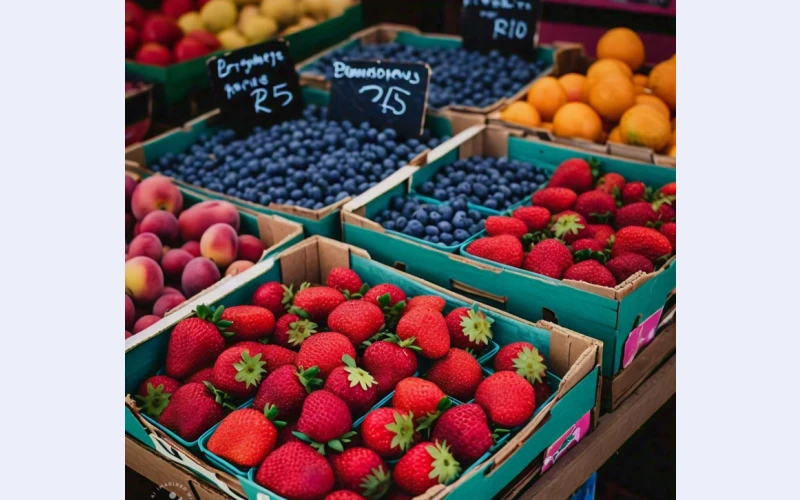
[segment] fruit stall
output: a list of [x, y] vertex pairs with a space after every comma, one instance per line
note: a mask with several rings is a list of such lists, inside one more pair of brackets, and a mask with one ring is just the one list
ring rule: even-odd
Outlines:
[[[125, 1], [126, 101], [125, 202], [125, 468], [171, 497], [297, 500], [491, 498], [592, 499], [603, 483], [602, 465], [675, 394], [676, 338], [676, 58], [673, 45], [614, 23], [592, 39], [568, 28], [549, 3], [615, 12], [602, 2], [431, 2], [441, 22], [411, 25], [394, 4], [364, 0], [129, 0]], [[674, 16], [674, 1], [657, 8], [630, 7], [625, 15]], [[139, 484], [125, 486], [133, 498]]]

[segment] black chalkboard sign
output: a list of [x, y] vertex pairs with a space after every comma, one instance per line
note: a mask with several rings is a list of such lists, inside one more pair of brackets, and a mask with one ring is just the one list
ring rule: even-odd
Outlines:
[[484, 52], [495, 49], [504, 53], [517, 54], [523, 57], [531, 57], [534, 52], [534, 43], [537, 23], [540, 16], [540, 0], [463, 0], [461, 26], [461, 32], [465, 48]]
[[423, 129], [431, 71], [427, 64], [380, 61], [365, 61], [341, 60], [334, 62], [334, 73], [331, 82], [329, 109], [329, 117], [336, 120], [348, 120], [356, 123], [367, 121], [375, 127], [385, 128], [390, 127], [395, 129], [397, 133], [405, 137], [418, 137]]
[[228, 52], [208, 59], [206, 64], [214, 95], [220, 108], [228, 121], [233, 125], [253, 126], [258, 125], [266, 126], [302, 116], [303, 102], [298, 76], [288, 49], [288, 43], [281, 38], [263, 43]]

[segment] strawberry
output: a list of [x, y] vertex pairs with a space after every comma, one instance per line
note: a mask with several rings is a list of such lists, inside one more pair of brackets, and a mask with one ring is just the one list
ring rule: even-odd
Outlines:
[[568, 188], [578, 194], [580, 194], [593, 189], [594, 179], [590, 164], [585, 160], [578, 158], [564, 160], [555, 170], [549, 180], [547, 185], [554, 188], [557, 187]]
[[613, 288], [618, 284], [611, 272], [602, 264], [595, 260], [589, 259], [574, 264], [566, 270], [563, 276], [563, 280], [569, 280], [580, 281], [601, 286]]
[[217, 359], [214, 365], [213, 384], [218, 388], [235, 398], [243, 399], [251, 397], [257, 392], [258, 386], [267, 373], [265, 366], [267, 362], [262, 360], [263, 356], [260, 351], [260, 344], [253, 342], [241, 342], [225, 350]]
[[278, 413], [277, 407], [271, 406], [263, 412], [250, 408], [237, 409], [225, 417], [211, 436], [207, 444], [208, 450], [218, 456], [237, 465], [249, 468], [259, 466], [275, 446], [278, 434], [276, 426], [283, 426], [284, 422], [273, 422]]
[[446, 442], [451, 446], [453, 457], [465, 466], [474, 462], [490, 449], [494, 442], [492, 432], [489, 427], [486, 415], [479, 405], [472, 403], [453, 407], [444, 412], [437, 422], [432, 434], [432, 441], [437, 442]]
[[338, 490], [333, 492], [332, 492], [325, 496], [324, 500], [364, 500], [366, 498], [353, 491], [347, 490]]
[[296, 314], [288, 313], [280, 317], [277, 322], [274, 330], [273, 339], [276, 345], [287, 347], [296, 347], [302, 344], [303, 341], [311, 335], [317, 332], [317, 324]]
[[350, 300], [338, 305], [330, 314], [328, 318], [328, 325], [331, 330], [342, 334], [349, 338], [353, 345], [357, 346], [380, 332], [384, 325], [384, 317], [382, 309], [375, 304], [361, 300]]
[[294, 365], [298, 355], [295, 351], [276, 345], [269, 345], [259, 344], [259, 352], [262, 353], [262, 360], [266, 361], [266, 368], [268, 374], [280, 367], [287, 365]]
[[324, 389], [337, 396], [347, 404], [352, 416], [356, 417], [365, 413], [377, 402], [378, 394], [378, 385], [372, 375], [364, 369], [357, 367], [352, 357], [346, 355], [342, 357], [345, 366], [336, 367], [330, 374], [325, 382]]
[[583, 238], [585, 239], [580, 239], [571, 244], [571, 247], [574, 254], [583, 250], [588, 250], [591, 252], [602, 252], [605, 248], [603, 244], [596, 240], [592, 238]]
[[407, 302], [402, 312], [403, 316], [415, 308], [428, 308], [442, 313], [446, 304], [444, 299], [435, 295], [421, 295], [412, 298]]
[[673, 182], [665, 185], [660, 188], [659, 191], [662, 195], [667, 196], [676, 196], [676, 184], [677, 183]]
[[550, 228], [554, 236], [567, 244], [571, 244], [576, 240], [589, 237], [590, 232], [587, 228], [587, 223], [583, 216], [570, 210], [559, 213], [553, 216], [553, 223]]
[[279, 282], [268, 282], [258, 287], [251, 298], [251, 303], [256, 306], [264, 307], [270, 310], [276, 319], [281, 317], [291, 305], [294, 295], [292, 286], [287, 287]]
[[676, 211], [672, 204], [672, 202], [666, 198], [662, 198], [652, 203], [652, 206], [656, 213], [656, 220], [663, 222], [674, 222], [676, 218]]
[[180, 386], [180, 382], [170, 377], [162, 375], [157, 375], [149, 378], [142, 383], [135, 398], [141, 411], [152, 418], [157, 420], [169, 403], [170, 397]]
[[511, 235], [501, 235], [492, 237], [484, 237], [473, 241], [465, 248], [468, 254], [502, 264], [515, 267], [520, 267], [524, 257], [522, 242], [516, 237]]
[[334, 489], [335, 481], [333, 471], [327, 460], [311, 447], [303, 443], [290, 442], [280, 446], [268, 455], [255, 474], [255, 482], [280, 496], [290, 500], [316, 500], [322, 498]]
[[259, 388], [253, 405], [256, 410], [262, 410], [269, 405], [275, 405], [282, 419], [293, 420], [300, 414], [304, 400], [313, 389], [322, 386], [322, 382], [317, 376], [319, 369], [315, 366], [305, 369], [287, 365], [281, 367], [269, 374]]
[[592, 238], [596, 240], [602, 244], [604, 248], [609, 244], [609, 239], [613, 237], [614, 233], [614, 229], [611, 226], [603, 224], [590, 224], [586, 227], [588, 228]]
[[667, 237], [660, 233], [654, 229], [645, 227], [627, 227], [618, 231], [615, 236], [615, 241], [611, 249], [611, 254], [612, 258], [626, 253], [635, 253], [648, 258], [654, 263], [659, 259], [668, 257], [672, 252], [672, 247]]
[[397, 323], [398, 318], [402, 313], [406, 305], [406, 295], [403, 290], [396, 286], [388, 283], [383, 283], [371, 288], [368, 292], [364, 294], [363, 301], [371, 303], [379, 307], [384, 312], [384, 321], [386, 326], [389, 330], [393, 330]]
[[213, 382], [213, 366], [211, 366], [200, 370], [186, 379], [184, 383], [188, 383], [197, 382], [201, 383], [206, 382]]
[[573, 261], [572, 255], [567, 247], [558, 240], [553, 239], [549, 239], [536, 244], [527, 256], [523, 265], [523, 268], [529, 271], [556, 279], [560, 279], [568, 267], [572, 265]]
[[297, 424], [295, 421], [294, 423], [290, 423], [283, 427], [278, 430], [277, 446], [279, 446], [290, 442], [303, 443], [303, 441], [296, 437], [293, 433], [297, 431]]
[[179, 387], [172, 395], [169, 404], [159, 418], [159, 422], [182, 438], [187, 441], [195, 441], [206, 431], [224, 418], [227, 409], [236, 409], [227, 402], [227, 395], [209, 383], [190, 383]]
[[624, 185], [621, 191], [621, 199], [623, 205], [628, 205], [637, 202], [644, 201], [648, 195], [647, 188], [644, 183], [636, 181], [638, 182], [629, 182]]
[[444, 356], [450, 348], [450, 338], [446, 321], [440, 312], [425, 308], [418, 308], [401, 318], [397, 325], [396, 334], [401, 340], [405, 341], [414, 338], [415, 345], [419, 347], [421, 355], [427, 358], [434, 359]]
[[326, 281], [326, 285], [331, 288], [337, 289], [346, 295], [352, 297], [358, 294], [363, 295], [361, 289], [364, 285], [364, 283], [355, 271], [341, 267], [334, 267], [329, 273]]
[[297, 314], [298, 309], [302, 310], [307, 313], [310, 319], [317, 322], [325, 322], [332, 311], [338, 306], [346, 301], [344, 295], [336, 289], [324, 286], [311, 287], [301, 288], [294, 297], [293, 305], [289, 312]]
[[667, 222], [660, 227], [660, 232], [667, 237], [672, 247], [672, 251], [676, 253], [676, 223], [672, 222]]
[[616, 198], [620, 198], [622, 189], [626, 183], [624, 177], [619, 174], [610, 172], [600, 177], [597, 183], [596, 189], [606, 193]]
[[648, 202], [635, 202], [620, 208], [617, 213], [614, 223], [617, 230], [630, 226], [646, 226], [648, 223], [653, 224], [656, 220], [656, 213], [653, 209], [652, 204]]
[[465, 351], [457, 348], [451, 348], [445, 357], [436, 360], [426, 374], [426, 379], [432, 382], [446, 394], [461, 401], [468, 401], [472, 399], [478, 386], [483, 379], [483, 373], [480, 365], [474, 357]]
[[377, 382], [378, 392], [380, 396], [387, 394], [393, 390], [398, 382], [407, 377], [413, 376], [417, 369], [417, 359], [411, 347], [413, 341], [401, 341], [397, 337], [395, 342], [383, 340], [370, 344], [363, 353], [362, 364], [371, 373]]
[[343, 451], [343, 443], [348, 443], [355, 434], [351, 429], [353, 423], [349, 409], [344, 401], [332, 393], [323, 390], [313, 392], [307, 396], [303, 403], [295, 436], [308, 443], [320, 453], [324, 455], [326, 445], [337, 451]]
[[356, 351], [353, 345], [348, 338], [341, 334], [336, 332], [323, 332], [311, 336], [302, 343], [295, 362], [296, 366], [319, 366], [320, 378], [324, 380], [336, 367], [343, 365], [342, 358], [344, 355], [348, 355], [352, 358], [356, 358]]
[[522, 220], [526, 225], [529, 232], [535, 232], [543, 230], [549, 225], [551, 218], [551, 214], [549, 210], [543, 207], [538, 207], [534, 206], [528, 207], [527, 206], [518, 208], [512, 213], [512, 217]]
[[451, 345], [463, 349], [471, 349], [473, 352], [478, 353], [488, 346], [489, 340], [493, 338], [493, 334], [491, 330], [491, 326], [494, 321], [479, 310], [477, 304], [474, 304], [472, 308], [460, 307], [455, 309], [448, 314], [445, 319], [450, 337]]
[[414, 495], [420, 495], [430, 488], [439, 484], [448, 484], [456, 479], [461, 471], [460, 463], [454, 459], [447, 443], [440, 443], [422, 442], [413, 447], [396, 465], [394, 471], [394, 481], [398, 486]]
[[391, 476], [388, 465], [384, 461], [375, 451], [364, 447], [353, 447], [340, 454], [331, 457], [330, 461], [337, 483], [341, 487], [358, 493], [367, 498], [378, 498], [384, 496], [391, 485]]
[[545, 378], [547, 368], [543, 356], [534, 345], [523, 341], [508, 344], [499, 350], [494, 359], [494, 368], [496, 372], [507, 371], [515, 372], [519, 375], [523, 377], [531, 383], [541, 382]]
[[558, 213], [572, 208], [577, 198], [577, 194], [570, 189], [561, 187], [547, 187], [535, 192], [532, 196], [531, 200], [533, 206], [541, 206], [546, 208], [552, 213]]
[[475, 401], [487, 414], [491, 422], [499, 426], [510, 428], [522, 425], [532, 417], [535, 407], [535, 395], [533, 387], [526, 379], [514, 372], [508, 371], [499, 371], [488, 377], [481, 383], [476, 392]]
[[392, 487], [384, 498], [386, 500], [412, 500], [414, 496], [406, 492], [401, 489], [396, 487]]
[[552, 391], [545, 381], [541, 382], [537, 382], [533, 384], [535, 395], [536, 406], [537, 408], [543, 404], [552, 394]]
[[361, 435], [363, 443], [382, 457], [389, 459], [397, 458], [409, 449], [420, 437], [414, 427], [413, 415], [406, 411], [383, 407], [370, 412], [363, 421], [361, 427]]
[[400, 381], [395, 388], [395, 392], [392, 401], [392, 405], [395, 409], [407, 411], [413, 415], [418, 425], [417, 430], [421, 431], [429, 428], [439, 415], [450, 406], [451, 402], [446, 395], [435, 383], [415, 377], [410, 377]]
[[605, 223], [612, 219], [616, 213], [617, 209], [615, 199], [610, 195], [602, 191], [596, 190], [583, 193], [578, 196], [576, 200], [574, 210], [582, 216], [587, 221], [591, 223]]
[[649, 259], [640, 255], [632, 253], [618, 255], [607, 262], [606, 266], [612, 274], [618, 283], [622, 283], [635, 273], [641, 271], [648, 273], [653, 272], [653, 266]]
[[521, 220], [513, 217], [501, 216], [488, 216], [485, 221], [485, 228], [487, 233], [491, 236], [497, 236], [506, 234], [522, 238], [528, 231], [527, 225]]
[[166, 361], [166, 374], [177, 379], [182, 379], [201, 369], [211, 365], [225, 348], [225, 342], [220, 330], [228, 326], [229, 322], [220, 319], [225, 309], [221, 306], [213, 309], [201, 304], [195, 311], [196, 317], [188, 318], [181, 321], [174, 327], [168, 343]]
[[222, 320], [230, 321], [232, 323], [226, 329], [226, 336], [235, 335], [236, 340], [258, 340], [269, 337], [273, 330], [275, 325], [275, 319], [273, 313], [268, 309], [263, 307], [248, 305], [231, 306], [225, 309], [221, 317]]

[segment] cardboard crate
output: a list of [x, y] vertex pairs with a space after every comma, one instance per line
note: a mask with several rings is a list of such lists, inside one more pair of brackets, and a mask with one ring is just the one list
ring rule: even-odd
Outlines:
[[[345, 205], [342, 216], [344, 241], [367, 250], [373, 258], [449, 289], [457, 291], [531, 321], [547, 319], [604, 342], [603, 376], [610, 377], [640, 369], [652, 344], [642, 351], [627, 368], [623, 369], [623, 355], [626, 342], [633, 332], [635, 339], [645, 327], [638, 328], [671, 299], [676, 285], [676, 257], [656, 272], [636, 275], [614, 289], [569, 280], [561, 281], [466, 255], [455, 255], [415, 241], [402, 235], [389, 233], [368, 218], [386, 205], [393, 196], [407, 194], [422, 180], [430, 179], [430, 170], [437, 170], [461, 158], [475, 155], [510, 156], [552, 171], [564, 160], [577, 157], [600, 160], [600, 170], [619, 173], [629, 180], [637, 180], [657, 187], [675, 181], [675, 169], [635, 163], [610, 156], [593, 155], [582, 150], [523, 138], [521, 132], [493, 125], [472, 127], [429, 153], [429, 163], [423, 168], [399, 172]], [[621, 383], [636, 381], [620, 376]], [[632, 388], [618, 386], [618, 392]]]
[[[493, 325], [494, 339], [502, 345], [519, 340], [526, 340], [538, 346], [548, 360], [548, 369], [561, 379], [554, 397], [540, 408], [537, 414], [493, 455], [467, 472], [451, 485], [433, 488], [420, 498], [465, 498], [470, 497], [491, 498], [532, 462], [545, 455], [553, 456], [554, 445], [581, 426], [581, 437], [596, 426], [599, 409], [599, 388], [602, 345], [597, 341], [546, 321], [534, 324], [490, 307], [480, 307], [495, 320]], [[265, 282], [276, 281], [298, 285], [303, 282], [324, 283], [332, 267], [351, 267], [368, 283], [392, 282], [412, 295], [431, 294], [442, 296], [448, 304], [447, 309], [472, 304], [469, 299], [374, 261], [364, 250], [317, 236], [306, 240], [260, 263], [209, 292], [199, 300], [193, 300], [170, 315], [171, 323], [126, 341], [126, 394], [132, 394], [141, 382], [158, 371], [163, 366], [170, 333], [176, 323], [192, 314], [199, 303], [229, 306], [248, 302], [255, 289]], [[217, 469], [202, 459], [197, 452], [184, 447], [140, 415], [132, 398], [126, 397], [126, 434], [156, 453], [145, 453], [131, 440], [126, 441], [126, 448], [136, 451], [138, 472], [160, 469], [164, 458], [177, 465], [172, 472], [183, 481], [203, 479], [230, 497], [256, 499], [259, 493], [270, 498], [280, 498], [242, 475], [232, 475]], [[154, 481], [174, 476], [160, 474]]]
[[[490, 112], [488, 118], [489, 124], [497, 124], [512, 129], [525, 131], [526, 135], [542, 141], [555, 143], [592, 152], [598, 154], [611, 155], [642, 163], [675, 168], [677, 159], [644, 147], [608, 142], [604, 144], [599, 144], [583, 139], [559, 137], [554, 135], [551, 131], [541, 128], [528, 127], [508, 122], [501, 119], [501, 112], [513, 102], [526, 98], [526, 95], [519, 95]], [[554, 61], [551, 76], [558, 77], [568, 73], [575, 73], [584, 74], [593, 61], [587, 57], [582, 46], [575, 44], [558, 44], [555, 49], [553, 57]]]
[[[213, 199], [224, 199], [240, 207], [264, 214], [278, 215], [302, 224], [306, 235], [319, 235], [341, 240], [340, 208], [351, 198], [347, 198], [318, 210], [313, 210], [300, 207], [271, 203], [268, 207], [207, 189], [176, 179], [172, 179], [174, 183], [183, 188]], [[168, 152], [174, 153], [184, 151], [197, 141], [201, 134], [224, 126], [220, 110], [215, 110], [186, 123], [183, 127], [168, 132], [143, 143], [132, 146], [126, 150], [126, 160], [149, 172], [146, 167]], [[451, 119], [428, 115], [425, 124], [437, 137], [453, 134], [466, 129], [478, 123], [483, 123], [483, 119], [472, 115], [455, 116]], [[303, 87], [303, 96], [306, 103], [324, 106], [328, 103], [329, 93], [308, 87]], [[426, 163], [427, 149], [411, 161], [408, 165], [419, 166]]]

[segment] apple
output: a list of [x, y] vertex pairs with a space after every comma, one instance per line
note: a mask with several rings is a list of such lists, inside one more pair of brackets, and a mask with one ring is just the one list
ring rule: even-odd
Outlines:
[[180, 62], [206, 55], [211, 52], [210, 51], [207, 46], [197, 39], [189, 37], [184, 37], [176, 44], [173, 50], [176, 62]]
[[136, 53], [135, 60], [140, 63], [158, 66], [167, 66], [173, 63], [172, 52], [166, 47], [157, 43], [144, 43]]

